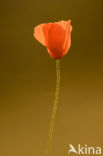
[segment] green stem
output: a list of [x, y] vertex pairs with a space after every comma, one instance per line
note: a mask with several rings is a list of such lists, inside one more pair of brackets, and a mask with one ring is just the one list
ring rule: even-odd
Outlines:
[[57, 106], [59, 97], [60, 83], [60, 60], [56, 60], [56, 72], [57, 76], [56, 87], [55, 97], [54, 101], [53, 106], [52, 114], [50, 127], [48, 140], [47, 145], [46, 152], [45, 156], [49, 156], [50, 148], [52, 140], [53, 133], [55, 125], [56, 114], [57, 110]]

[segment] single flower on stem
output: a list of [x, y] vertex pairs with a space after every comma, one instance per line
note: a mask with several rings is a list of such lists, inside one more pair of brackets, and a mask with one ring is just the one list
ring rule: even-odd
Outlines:
[[53, 133], [55, 125], [56, 114], [57, 110], [57, 105], [59, 97], [60, 85], [60, 60], [68, 51], [71, 45], [71, 30], [72, 32], [71, 20], [67, 20], [69, 21], [61, 21], [53, 23], [49, 23], [41, 24], [35, 27], [34, 28], [34, 36], [39, 42], [45, 46], [46, 46], [48, 52], [52, 58], [56, 60], [56, 71], [57, 75], [56, 88], [55, 96], [53, 106], [51, 121], [50, 127], [48, 140], [47, 145], [45, 156], [49, 156], [50, 148], [52, 140]]

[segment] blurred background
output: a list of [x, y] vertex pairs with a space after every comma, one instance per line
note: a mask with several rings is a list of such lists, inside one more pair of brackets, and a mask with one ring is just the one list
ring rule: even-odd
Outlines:
[[0, 156], [44, 156], [46, 146], [47, 142], [51, 116], [52, 108], [54, 97], [56, 81], [55, 60], [51, 59], [45, 47], [40, 44], [33, 37], [33, 27], [41, 23], [52, 22], [71, 19], [73, 27], [72, 36], [72, 44], [70, 49], [66, 56], [61, 61], [61, 89], [55, 128], [50, 156], [68, 156], [69, 144], [73, 144], [76, 148], [79, 142], [82, 146], [86, 144], [89, 146], [102, 146], [103, 140], [103, 64], [103, 0], [90, 0], [51, 0], [53, 1], [45, 0], [17, 0], [3, 0], [0, 5], [0, 25], [1, 29], [0, 36], [1, 36], [0, 43], [0, 91], [1, 89], [0, 98]]

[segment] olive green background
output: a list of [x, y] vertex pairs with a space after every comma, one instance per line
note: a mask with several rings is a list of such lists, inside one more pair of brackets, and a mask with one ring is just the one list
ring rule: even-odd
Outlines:
[[48, 135], [53, 101], [54, 97], [56, 81], [55, 62], [49, 55], [45, 47], [40, 44], [33, 37], [33, 27], [41, 23], [52, 22], [71, 19], [73, 27], [71, 48], [67, 54], [61, 61], [61, 82], [60, 99], [59, 99], [57, 116], [51, 151], [51, 156], [68, 156], [69, 143], [72, 143], [76, 148], [79, 143], [82, 145], [86, 144], [89, 146], [103, 146], [103, 1], [101, 0], [28, 0], [17, 0], [3, 0], [0, 5], [0, 61], [0, 91], [1, 89], [0, 98], [0, 156], [44, 156]]

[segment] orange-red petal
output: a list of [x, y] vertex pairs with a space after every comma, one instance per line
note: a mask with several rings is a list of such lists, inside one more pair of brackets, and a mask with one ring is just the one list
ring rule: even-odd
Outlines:
[[39, 42], [45, 46], [46, 46], [45, 39], [43, 31], [43, 26], [46, 24], [41, 24], [35, 27], [34, 28], [34, 36]]
[[71, 45], [71, 34], [72, 28], [70, 19], [67, 23], [66, 30], [66, 36], [64, 44], [64, 49], [63, 56], [67, 53]]
[[52, 57], [56, 59], [61, 58], [63, 50], [63, 46], [65, 41], [66, 34], [64, 29], [59, 25], [55, 23], [48, 23], [50, 24], [45, 24], [43, 27], [44, 34], [47, 48], [49, 53]]

